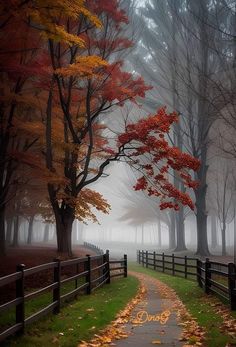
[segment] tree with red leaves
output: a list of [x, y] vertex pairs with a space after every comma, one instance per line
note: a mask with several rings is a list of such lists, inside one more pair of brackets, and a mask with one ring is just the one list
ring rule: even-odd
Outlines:
[[[176, 201], [194, 208], [189, 196], [176, 190], [168, 179], [169, 168], [178, 171], [181, 179], [191, 188], [195, 185], [187, 170], [197, 169], [199, 162], [169, 145], [165, 135], [177, 118], [175, 114], [167, 115], [165, 109], [158, 110], [158, 114], [128, 125], [124, 133], [119, 136], [116, 148], [107, 134], [106, 129], [107, 112], [124, 105], [126, 101], [136, 102], [139, 97], [143, 98], [150, 87], [145, 84], [143, 78], [126, 71], [119, 52], [127, 52], [132, 43], [125, 35], [128, 18], [122, 6], [122, 1], [114, 0], [89, 0], [85, 1], [69, 0], [41, 0], [22, 2], [15, 0], [2, 8], [5, 38], [0, 65], [4, 82], [2, 86], [1, 111], [4, 117], [0, 118], [0, 130], [3, 135], [0, 150], [3, 169], [0, 178], [0, 195], [4, 193], [4, 209], [6, 204], [5, 197], [13, 180], [13, 166], [19, 163], [30, 166], [33, 175], [47, 186], [49, 198], [55, 218], [57, 233], [58, 251], [72, 254], [71, 236], [73, 220], [96, 219], [93, 209], [107, 213], [110, 207], [100, 194], [92, 190], [88, 187], [103, 176], [105, 168], [112, 162], [128, 156], [131, 163], [143, 172], [136, 185], [136, 189], [142, 189], [161, 199], [161, 208], [178, 208]], [[15, 56], [11, 57], [8, 39], [13, 29], [22, 39], [14, 43]], [[4, 242], [4, 213], [2, 209], [0, 231], [0, 243]], [[15, 26], [19, 21], [24, 29]], [[2, 181], [7, 188], [2, 187]]]
[[178, 211], [180, 204], [187, 206], [193, 210], [194, 205], [188, 193], [179, 191], [170, 180], [170, 173], [174, 170], [186, 187], [195, 189], [199, 184], [191, 178], [190, 169], [195, 171], [199, 168], [200, 162], [188, 154], [182, 152], [176, 147], [171, 146], [165, 137], [168, 134], [173, 123], [179, 121], [176, 113], [167, 114], [165, 107], [158, 110], [157, 114], [127, 125], [126, 132], [119, 136], [119, 145], [123, 146], [124, 157], [128, 158], [128, 163], [136, 170], [142, 173], [133, 189], [146, 191], [148, 195], [157, 197], [160, 201], [160, 209], [173, 208]]
[[[120, 2], [116, 0], [112, 1], [87, 1], [88, 9], [96, 14], [102, 24], [103, 30], [90, 25], [86, 20], [80, 18], [76, 21], [72, 21], [66, 26], [71, 34], [77, 32], [84, 43], [83, 47], [71, 47], [71, 45], [49, 40], [49, 51], [51, 59], [51, 64], [54, 74], [48, 88], [48, 95], [46, 121], [47, 125], [46, 144], [46, 164], [50, 172], [63, 172], [65, 179], [65, 185], [49, 184], [48, 190], [56, 221], [59, 251], [71, 254], [71, 237], [72, 225], [75, 218], [82, 220], [92, 217], [91, 208], [95, 208], [108, 213], [108, 205], [98, 194], [87, 187], [103, 175], [105, 167], [112, 161], [117, 160], [120, 154], [119, 150], [114, 153], [109, 146], [109, 140], [105, 134], [105, 125], [100, 123], [106, 119], [106, 112], [124, 104], [127, 100], [133, 102], [138, 97], [144, 97], [145, 91], [149, 89], [141, 78], [123, 70], [123, 62], [118, 58], [118, 53], [125, 50], [132, 44], [124, 36], [124, 29], [128, 21], [125, 11], [120, 7]], [[61, 140], [65, 144], [62, 155], [64, 162], [58, 170], [58, 152], [54, 150], [57, 146], [57, 139], [53, 138], [53, 130], [55, 122], [54, 113], [56, 107], [60, 112], [60, 120], [63, 131]]]

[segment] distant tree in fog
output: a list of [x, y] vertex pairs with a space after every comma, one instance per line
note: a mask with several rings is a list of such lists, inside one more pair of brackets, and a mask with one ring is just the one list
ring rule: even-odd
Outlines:
[[[141, 33], [138, 48], [133, 58], [133, 66], [138, 71], [155, 87], [149, 94], [146, 105], [153, 110], [155, 99], [161, 96], [160, 101], [180, 113], [180, 123], [174, 130], [172, 141], [179, 147], [200, 159], [202, 167], [195, 173], [195, 177], [201, 183], [195, 191], [197, 232], [197, 253], [204, 255], [209, 255], [207, 235], [207, 217], [208, 213], [206, 201], [208, 168], [210, 164], [208, 158], [208, 151], [211, 144], [209, 132], [216, 119], [224, 119], [229, 124], [233, 121], [235, 114], [235, 61], [236, 57], [235, 24], [236, 15], [234, 2], [230, 1], [190, 0], [186, 1], [180, 0], [151, 0], [146, 2], [145, 6], [139, 10], [136, 19], [140, 22]], [[177, 235], [184, 234], [184, 211], [175, 214], [175, 223]], [[175, 185], [179, 187], [178, 178], [174, 176]]]
[[216, 170], [212, 172], [211, 177], [211, 182], [209, 195], [210, 195], [210, 203], [213, 209], [219, 220], [220, 224], [221, 235], [222, 255], [226, 255], [226, 238], [227, 224], [231, 223], [234, 218], [235, 208], [234, 209], [236, 189], [235, 183], [236, 183], [233, 169], [229, 161], [226, 159], [220, 161], [217, 166]]

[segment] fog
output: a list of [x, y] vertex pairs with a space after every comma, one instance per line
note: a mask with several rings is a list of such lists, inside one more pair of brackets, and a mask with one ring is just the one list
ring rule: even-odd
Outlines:
[[[73, 249], [87, 241], [105, 250], [109, 249], [112, 257], [119, 257], [127, 252], [129, 259], [135, 259], [137, 250], [155, 250], [159, 252], [189, 254], [203, 256], [233, 256], [236, 237], [236, 93], [236, 31], [235, 27], [236, 13], [235, 1], [186, 0], [121, 0], [120, 5], [122, 10], [121, 23], [114, 25], [117, 18], [109, 17], [114, 23], [108, 23], [105, 32], [92, 27], [82, 28], [81, 34], [87, 33], [95, 40], [86, 39], [87, 46], [81, 50], [81, 56], [97, 55], [108, 62], [112, 68], [106, 70], [100, 66], [91, 73], [80, 78], [75, 74], [75, 89], [66, 69], [74, 57], [69, 43], [64, 56], [58, 57], [60, 49], [50, 53], [48, 59], [54, 54], [59, 67], [64, 66], [67, 73], [57, 78], [58, 88], [45, 86], [42, 77], [30, 77], [20, 95], [33, 90], [29, 104], [22, 112], [21, 103], [14, 121], [15, 132], [10, 133], [10, 140], [1, 144], [4, 156], [1, 162], [0, 221], [0, 244], [2, 254], [12, 247], [25, 245], [56, 246], [58, 251], [72, 255]], [[154, 115], [159, 116], [159, 134], [154, 125], [144, 137], [139, 121], [152, 119]], [[176, 118], [159, 138], [163, 121], [158, 112], [162, 106], [170, 120], [174, 111]], [[16, 90], [10, 64], [8, 86], [3, 90]], [[43, 105], [40, 111], [32, 104], [38, 98]], [[160, 148], [152, 148], [151, 139], [156, 143], [157, 137], [160, 141]], [[140, 178], [145, 178], [142, 188], [134, 188]], [[122, 134], [133, 138], [121, 145]], [[200, 161], [199, 169], [192, 169], [194, 159]], [[193, 201], [193, 209], [186, 200], [187, 193]], [[163, 201], [169, 203], [171, 208], [161, 209]], [[162, 145], [161, 138], [165, 138], [167, 150]], [[170, 183], [171, 189], [164, 189], [166, 182]], [[9, 105], [2, 109], [8, 115]], [[101, 22], [105, 21], [105, 16], [99, 14]], [[39, 56], [38, 62], [44, 61], [44, 56]], [[8, 131], [1, 139], [8, 139]], [[50, 63], [44, 70], [51, 71]], [[109, 214], [106, 203], [110, 205]], [[72, 103], [66, 108], [67, 101]], [[45, 94], [49, 95], [46, 103]]]
[[[158, 211], [158, 201], [151, 201], [152, 205], [150, 207], [150, 198], [147, 198], [144, 193], [132, 191], [132, 187], [135, 181], [135, 176], [133, 171], [124, 163], [115, 163], [106, 172], [107, 176], [93, 186], [95, 190], [100, 192], [109, 203], [111, 207], [110, 213], [106, 215], [96, 212], [98, 223], [87, 222], [87, 224], [75, 221], [73, 227], [72, 239], [74, 246], [81, 245], [86, 242], [99, 246], [103, 251], [110, 250], [112, 257], [121, 257], [126, 253], [131, 261], [136, 259], [137, 250], [154, 250], [157, 252], [171, 253], [175, 251], [169, 248], [170, 238], [168, 223], [164, 222], [166, 218], [166, 212]], [[48, 240], [45, 244], [45, 224], [39, 219], [34, 220], [34, 232], [32, 245], [48, 246], [52, 245], [56, 245], [55, 226], [50, 223]], [[187, 249], [180, 254], [190, 254], [196, 252], [197, 236], [197, 231], [194, 213], [185, 218], [185, 240]], [[219, 220], [217, 223], [216, 235], [217, 247], [212, 247], [211, 219], [209, 217], [207, 226], [208, 232], [208, 237], [211, 253], [217, 255], [221, 255], [221, 232]], [[234, 233], [234, 220], [227, 225], [226, 242], [228, 255], [233, 255]], [[21, 223], [19, 240], [22, 245], [27, 242], [28, 226], [27, 220]], [[130, 217], [127, 214], [129, 208], [131, 209]], [[140, 207], [139, 201], [141, 201], [142, 207]], [[132, 215], [132, 207], [135, 208]]]

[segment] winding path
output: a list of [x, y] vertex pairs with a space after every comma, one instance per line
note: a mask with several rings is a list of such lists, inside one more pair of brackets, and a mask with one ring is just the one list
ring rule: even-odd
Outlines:
[[116, 347], [127, 347], [131, 346], [136, 347], [156, 345], [172, 347], [182, 347], [183, 343], [179, 341], [182, 330], [178, 324], [176, 318], [176, 314], [174, 310], [174, 302], [172, 298], [168, 297], [168, 293], [164, 296], [158, 291], [158, 280], [147, 275], [134, 272], [130, 272], [130, 274], [136, 277], [145, 285], [147, 292], [143, 301], [139, 302], [132, 312], [132, 316], [129, 322], [124, 325], [124, 329], [127, 333], [128, 337], [114, 342]]

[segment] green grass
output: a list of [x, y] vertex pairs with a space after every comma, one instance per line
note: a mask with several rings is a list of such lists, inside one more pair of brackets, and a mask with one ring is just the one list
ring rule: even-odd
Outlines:
[[[45, 307], [51, 303], [52, 303], [52, 293], [45, 293], [35, 298], [25, 302], [25, 318], [29, 317], [33, 314]], [[0, 313], [0, 324], [1, 330], [10, 326], [14, 324], [15, 318], [15, 307], [4, 312]], [[75, 288], [75, 284], [73, 283], [67, 283], [67, 284], [61, 286], [61, 295], [62, 295], [71, 291]], [[27, 293], [36, 291], [38, 289], [32, 289]], [[81, 285], [83, 280], [82, 279], [80, 284], [78, 281], [78, 286]]]
[[110, 285], [105, 285], [95, 291], [90, 295], [83, 295], [65, 306], [58, 315], [51, 315], [47, 318], [41, 320], [27, 327], [24, 335], [20, 337], [14, 337], [5, 341], [2, 346], [7, 347], [15, 346], [20, 347], [45, 347], [49, 346], [72, 347], [77, 346], [80, 341], [89, 339], [102, 328], [103, 328], [113, 320], [117, 314], [136, 293], [138, 288], [139, 283], [136, 278], [130, 276], [127, 278], [117, 279], [112, 281]]
[[168, 275], [149, 269], [147, 269], [135, 263], [129, 265], [130, 270], [139, 272], [147, 274], [153, 277], [158, 279], [170, 287], [174, 289], [179, 297], [185, 305], [188, 310], [197, 320], [199, 325], [205, 328], [207, 333], [206, 338], [207, 347], [224, 347], [228, 343], [236, 343], [236, 341], [224, 334], [220, 330], [220, 326], [222, 322], [221, 316], [217, 315], [212, 307], [204, 301], [205, 294], [201, 288], [199, 288], [196, 281], [186, 280], [182, 278]]

